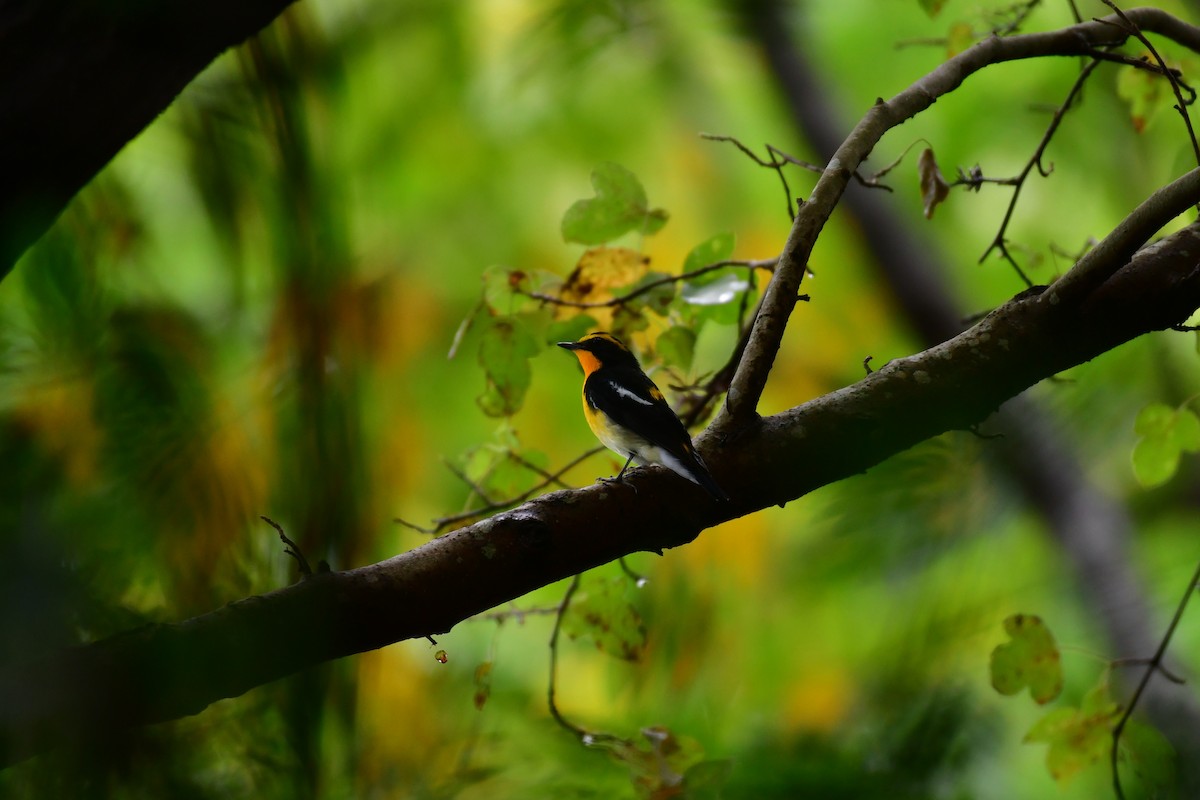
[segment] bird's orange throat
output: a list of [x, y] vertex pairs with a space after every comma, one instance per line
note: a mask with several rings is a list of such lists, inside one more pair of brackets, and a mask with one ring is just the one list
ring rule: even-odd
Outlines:
[[585, 378], [601, 366], [601, 363], [594, 354], [586, 350], [580, 349], [573, 351], [580, 363], [584, 372]]

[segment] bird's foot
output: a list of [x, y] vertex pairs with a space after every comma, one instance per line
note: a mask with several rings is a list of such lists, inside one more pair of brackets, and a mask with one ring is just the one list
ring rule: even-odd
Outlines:
[[619, 475], [615, 477], [601, 477], [597, 478], [597, 482], [603, 483], [609, 485], [621, 484], [630, 488], [637, 494], [638, 490], [636, 486], [629, 482], [622, 476]]

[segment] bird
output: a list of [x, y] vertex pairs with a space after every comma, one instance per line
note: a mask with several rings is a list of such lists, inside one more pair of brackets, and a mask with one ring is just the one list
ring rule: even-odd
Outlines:
[[585, 418], [596, 437], [608, 448], [627, 460], [615, 478], [601, 480], [620, 482], [633, 460], [646, 465], [661, 465], [705, 489], [717, 500], [728, 501], [729, 497], [714, 480], [704, 462], [695, 449], [684, 425], [667, 403], [662, 392], [643, 371], [636, 357], [618, 338], [607, 332], [593, 332], [574, 342], [558, 342], [558, 346], [573, 352], [585, 372], [582, 394]]

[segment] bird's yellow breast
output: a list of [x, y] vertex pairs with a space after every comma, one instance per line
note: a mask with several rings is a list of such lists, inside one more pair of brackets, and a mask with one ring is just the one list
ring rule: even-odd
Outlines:
[[610, 449], [625, 457], [631, 453], [642, 449], [645, 443], [638, 437], [615, 424], [607, 414], [591, 405], [585, 392], [583, 396], [583, 406], [585, 417], [590, 429], [600, 442]]

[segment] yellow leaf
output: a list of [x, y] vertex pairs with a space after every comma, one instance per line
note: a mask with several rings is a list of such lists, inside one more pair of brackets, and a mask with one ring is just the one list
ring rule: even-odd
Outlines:
[[646, 273], [650, 259], [639, 251], [626, 248], [595, 247], [588, 250], [582, 255], [577, 265], [563, 286], [560, 295], [562, 299], [574, 302], [601, 302], [612, 297], [612, 289], [632, 285]]
[[961, 21], [955, 23], [950, 27], [947, 38], [947, 58], [951, 58], [964, 51], [972, 45], [974, 40], [974, 34], [970, 25]]

